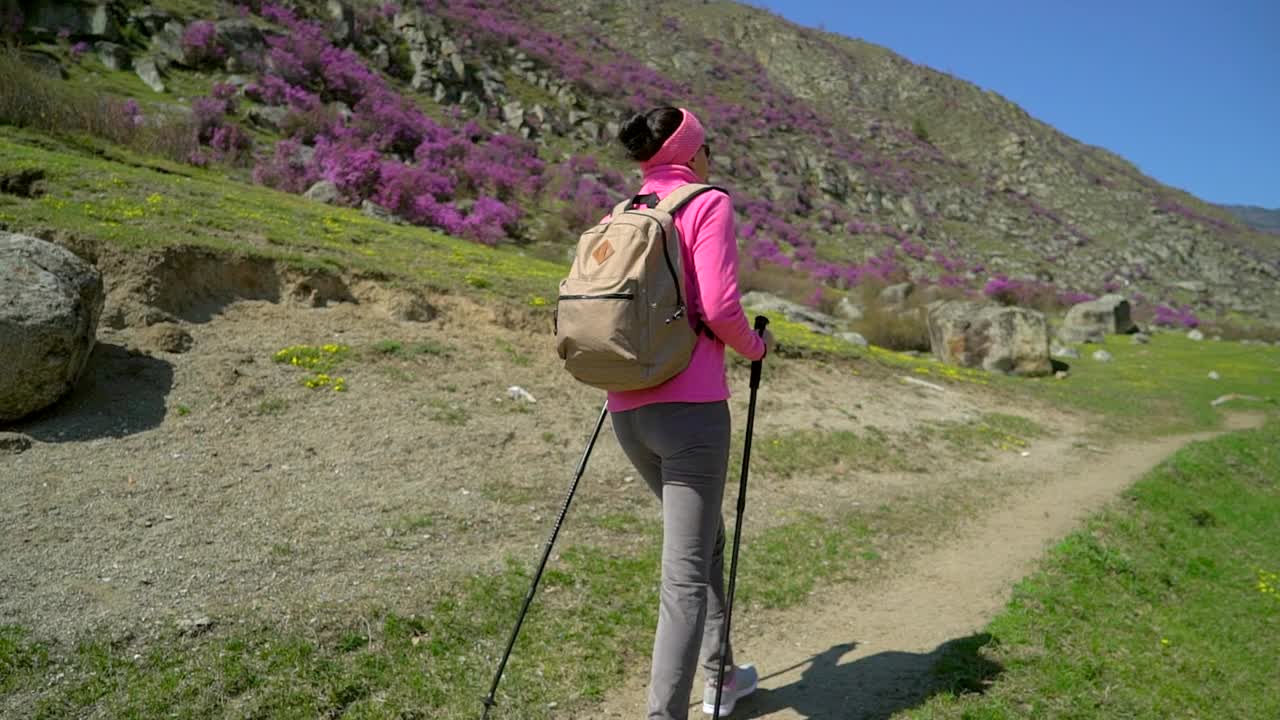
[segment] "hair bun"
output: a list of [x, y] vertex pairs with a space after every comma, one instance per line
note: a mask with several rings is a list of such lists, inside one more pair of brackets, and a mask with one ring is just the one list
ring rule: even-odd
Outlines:
[[647, 114], [643, 113], [638, 113], [631, 116], [623, 125], [618, 134], [618, 140], [623, 146], [631, 159], [638, 162], [643, 162], [651, 158], [660, 150], [662, 143], [655, 135], [649, 125]]

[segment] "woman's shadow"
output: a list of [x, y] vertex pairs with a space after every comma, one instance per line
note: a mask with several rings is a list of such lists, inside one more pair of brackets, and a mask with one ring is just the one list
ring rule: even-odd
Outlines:
[[948, 641], [929, 653], [883, 652], [841, 665], [841, 658], [856, 648], [856, 642], [838, 645], [810, 659], [799, 680], [777, 689], [761, 689], [742, 702], [734, 714], [734, 718], [762, 718], [786, 708], [803, 717], [846, 720], [886, 720], [899, 711], [921, 705], [931, 696], [944, 693], [957, 695], [982, 691], [1004, 670], [1001, 665], [981, 655], [980, 649], [992, 641], [991, 635], [984, 633]]

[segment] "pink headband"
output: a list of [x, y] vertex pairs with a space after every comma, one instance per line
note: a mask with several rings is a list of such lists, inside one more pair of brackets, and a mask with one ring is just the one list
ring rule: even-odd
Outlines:
[[705, 131], [696, 116], [691, 112], [683, 108], [679, 108], [683, 116], [682, 123], [653, 157], [641, 164], [642, 170], [646, 171], [657, 166], [674, 164], [683, 165], [691, 160], [705, 141]]

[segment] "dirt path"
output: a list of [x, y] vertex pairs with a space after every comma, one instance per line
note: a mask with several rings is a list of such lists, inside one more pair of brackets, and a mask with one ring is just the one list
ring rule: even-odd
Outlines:
[[[763, 676], [757, 693], [738, 707], [732, 718], [872, 720], [891, 717], [898, 711], [917, 706], [930, 695], [931, 668], [948, 644], [974, 637], [1004, 607], [1014, 583], [1032, 571], [1045, 549], [1186, 443], [1213, 437], [1210, 433], [1171, 437], [1143, 444], [1072, 458], [1047, 476], [966, 525], [944, 545], [907, 559], [896, 575], [867, 588], [833, 587], [818, 593], [802, 607], [766, 618], [738, 617], [734, 627], [739, 661], [755, 663]], [[635, 683], [617, 693], [592, 717], [639, 718], [644, 706], [644, 671]], [[1228, 421], [1228, 429], [1256, 427], [1263, 418], [1239, 414]], [[703, 716], [696, 707], [690, 717]]]

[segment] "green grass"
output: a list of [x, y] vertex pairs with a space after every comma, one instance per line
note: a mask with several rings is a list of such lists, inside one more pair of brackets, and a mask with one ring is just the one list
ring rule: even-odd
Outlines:
[[1035, 422], [1022, 416], [994, 412], [990, 412], [973, 421], [959, 421], [925, 422], [919, 430], [926, 443], [939, 439], [954, 451], [986, 460], [988, 451], [1019, 451], [1028, 446], [1031, 440], [1045, 436], [1047, 432]]
[[[20, 628], [0, 628], [0, 685], [6, 693], [25, 692], [36, 718], [108, 717], [429, 718], [446, 720], [476, 717], [531, 576], [526, 563], [511, 561], [503, 572], [470, 578], [431, 604], [416, 608], [325, 611], [319, 624], [281, 626], [246, 615], [220, 619], [211, 631], [190, 637], [172, 629], [143, 649], [105, 638], [55, 648], [61, 680], [49, 683], [50, 649], [29, 640]], [[656, 619], [659, 548], [657, 524], [621, 514], [596, 523], [607, 529], [644, 534], [649, 542], [635, 555], [592, 546], [568, 547], [548, 570], [503, 680], [496, 717], [529, 720], [558, 717], [568, 708], [594, 703], [624, 676], [644, 666]], [[787, 607], [803, 600], [816, 583], [875, 559], [870, 530], [854, 518], [834, 521], [807, 514], [758, 535], [749, 548], [761, 560], [742, 566], [739, 602], [746, 606]], [[401, 526], [419, 529], [432, 526], [430, 517], [405, 516]], [[801, 552], [815, 558], [810, 564], [786, 561]]]
[[1041, 570], [1019, 584], [1006, 610], [987, 629], [994, 640], [982, 653], [1005, 668], [985, 694], [940, 695], [908, 715], [915, 720], [1035, 718], [1280, 718], [1280, 678], [1276, 638], [1280, 636], [1280, 592], [1275, 589], [1280, 562], [1280, 423], [1274, 419], [1261, 430], [1231, 434], [1187, 447], [1153, 471], [1114, 505], [1051, 551]]
[[[1102, 346], [1114, 355], [1113, 363], [1098, 363], [1089, 357], [1097, 346], [1084, 346], [1083, 357], [1071, 362], [1071, 377], [1062, 381], [1049, 379], [1020, 383], [1033, 394], [1056, 404], [1068, 405], [1103, 416], [1105, 427], [1144, 434], [1171, 433], [1218, 426], [1220, 415], [1210, 402], [1229, 393], [1260, 397], [1263, 403], [1236, 403], [1238, 409], [1274, 407], [1280, 400], [1280, 347], [1245, 345], [1235, 342], [1193, 341], [1180, 334], [1156, 334], [1149, 345], [1134, 345], [1127, 336], [1113, 336]], [[1220, 373], [1221, 380], [1210, 380], [1211, 370]]]
[[485, 301], [510, 301], [531, 312], [551, 313], [551, 307], [529, 303], [531, 297], [551, 297], [568, 267], [531, 258], [514, 248], [490, 248], [419, 227], [393, 225], [370, 218], [354, 210], [317, 204], [304, 198], [226, 179], [218, 170], [204, 170], [139, 155], [90, 140], [65, 141], [0, 126], [0, 166], [9, 169], [38, 168], [45, 172], [46, 195], [31, 199], [0, 195], [0, 228], [29, 233], [51, 230], [140, 250], [181, 243], [232, 253], [275, 259], [305, 269], [333, 272], [352, 270], [405, 279], [442, 291], [458, 292]]
[[829, 431], [804, 430], [763, 438], [753, 446], [753, 462], [758, 461], [763, 471], [783, 478], [819, 473], [834, 480], [855, 472], [903, 470], [910, 469], [911, 465], [904, 453], [892, 444], [885, 432], [869, 427], [862, 435], [849, 430]]

